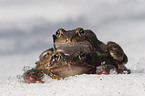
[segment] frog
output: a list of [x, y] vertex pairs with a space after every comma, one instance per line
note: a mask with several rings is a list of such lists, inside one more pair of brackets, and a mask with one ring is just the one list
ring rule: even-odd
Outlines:
[[105, 50], [106, 52], [106, 47], [104, 43], [99, 40], [98, 39], [94, 32], [90, 30], [84, 30], [84, 29], [80, 27], [78, 28], [77, 28], [73, 30], [67, 30], [67, 31], [62, 28], [58, 29], [54, 35], [53, 36], [54, 47], [58, 52], [62, 52], [63, 51], [66, 55], [70, 55], [75, 51], [80, 51], [80, 50], [84, 52], [90, 53], [91, 52], [96, 51], [98, 55], [99, 54], [104, 53]]
[[[58, 51], [53, 48], [51, 48], [43, 52], [42, 53], [39, 57], [39, 61], [36, 62], [36, 66], [33, 68], [29, 70], [24, 73], [24, 79], [26, 83], [34, 83], [38, 82], [41, 83], [45, 83], [42, 80], [42, 73], [43, 75], [45, 74], [49, 76], [54, 79], [58, 79], [65, 78], [65, 77], [77, 75], [85, 73], [87, 74], [91, 73], [95, 73], [95, 65], [92, 60], [94, 60], [91, 58], [95, 55], [93, 54], [88, 54], [81, 51], [74, 51], [74, 52], [71, 56], [67, 55], [66, 55], [62, 52], [56, 52]], [[66, 70], [61, 74], [61, 72], [59, 71], [60, 75], [57, 76], [58, 72], [57, 70]], [[65, 74], [64, 77], [62, 74]], [[97, 61], [99, 61], [98, 59]], [[41, 72], [41, 76], [40, 74]], [[59, 59], [60, 58], [62, 59]], [[99, 65], [99, 62], [98, 63]], [[69, 74], [66, 74], [67, 73]]]
[[54, 55], [53, 55], [51, 60], [50, 61], [50, 65], [46, 73], [52, 78], [55, 79], [59, 79], [71, 76], [83, 74], [91, 74], [95, 73], [95, 66], [92, 61], [92, 56], [89, 54], [85, 53], [81, 51], [76, 51], [78, 52], [74, 52], [73, 55], [64, 55], [66, 54], [62, 52], [58, 52]]
[[[38, 63], [42, 63], [44, 64], [35, 65], [38, 66], [29, 70], [24, 73], [24, 79], [26, 83], [33, 83], [40, 82], [38, 83], [43, 83], [45, 82], [41, 79], [43, 79], [43, 75], [45, 74], [49, 76], [53, 79], [59, 79], [57, 80], [64, 79], [66, 77], [78, 75], [83, 74], [94, 74], [96, 69], [94, 68], [96, 68], [92, 61], [92, 58], [90, 54], [85, 53], [81, 51], [77, 51], [79, 52], [75, 52], [71, 55], [65, 55], [65, 53], [61, 52], [53, 52], [55, 53], [51, 56], [51, 60], [49, 61], [45, 61], [45, 59], [44, 59]], [[46, 63], [47, 67], [40, 67], [45, 65], [44, 62]]]

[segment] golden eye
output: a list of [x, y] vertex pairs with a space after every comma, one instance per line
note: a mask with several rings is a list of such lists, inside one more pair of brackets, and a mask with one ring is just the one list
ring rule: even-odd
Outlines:
[[57, 64], [57, 60], [58, 62], [61, 58], [61, 56], [59, 55], [56, 55], [52, 56], [52, 57], [50, 61], [49, 67], [53, 66], [56, 62]]

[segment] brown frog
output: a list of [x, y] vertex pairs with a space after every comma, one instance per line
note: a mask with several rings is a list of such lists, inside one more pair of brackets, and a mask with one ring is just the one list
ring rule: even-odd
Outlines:
[[78, 28], [73, 30], [69, 30], [67, 31], [61, 28], [62, 29], [59, 29], [57, 30], [55, 35], [53, 35], [54, 47], [57, 51], [58, 52], [62, 52], [66, 54], [64, 55], [70, 55], [75, 51], [80, 51], [84, 52], [89, 53], [93, 51], [97, 51], [98, 53], [102, 53], [104, 52], [106, 48], [104, 47], [106, 47], [105, 44], [98, 40], [95, 34], [90, 30], [85, 30], [82, 28]]
[[52, 78], [55, 79], [59, 79], [64, 78], [70, 76], [78, 75], [81, 74], [85, 74], [83, 73], [88, 74], [95, 73], [95, 67], [92, 61], [92, 56], [91, 56], [88, 54], [84, 53], [80, 51], [76, 52], [74, 52], [73, 55], [68, 55], [70, 56], [63, 54], [65, 53], [59, 52], [52, 56], [52, 58], [50, 62], [50, 65], [46, 73]]
[[[25, 82], [30, 83], [37, 83], [35, 82], [45, 83], [42, 81], [43, 75], [44, 74], [49, 75], [50, 77], [54, 79], [58, 79], [65, 78], [65, 77], [77, 75], [82, 74], [91, 74], [95, 73], [95, 68], [96, 68], [92, 61], [92, 56], [91, 56], [88, 54], [84, 53], [80, 51], [76, 52], [72, 53], [74, 54], [67, 56], [69, 55], [66, 55], [62, 52], [54, 52], [52, 56], [51, 54], [51, 61], [49, 58], [49, 62], [47, 59], [43, 59], [38, 62], [35, 68], [33, 68], [24, 73], [24, 78]], [[49, 49], [48, 51], [50, 51]]]

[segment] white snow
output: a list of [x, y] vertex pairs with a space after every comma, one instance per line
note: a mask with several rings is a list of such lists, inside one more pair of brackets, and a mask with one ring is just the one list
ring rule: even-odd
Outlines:
[[[0, 21], [0, 74], [0, 96], [145, 96], [145, 65], [144, 67], [145, 59], [145, 6], [145, 0], [92, 0], [94, 1], [86, 0], [74, 0], [70, 1], [66, 0], [28, 0], [0, 0], [0, 14], [1, 12]], [[105, 43], [109, 41], [115, 41], [123, 48], [129, 59], [129, 61], [126, 66], [132, 70], [132, 74], [128, 75], [115, 74], [107, 75], [88, 75], [84, 74], [66, 78], [63, 80], [54, 80], [47, 76], [44, 79], [45, 83], [43, 84], [35, 83], [37, 84], [29, 84], [23, 83], [23, 79], [21, 77], [24, 71], [23, 70], [24, 66], [30, 66], [32, 69], [35, 65], [35, 62], [39, 60], [39, 55], [45, 50], [53, 46], [52, 38], [52, 34], [60, 27], [67, 30], [74, 29], [78, 27], [82, 27], [85, 29], [90, 29], [94, 31], [99, 39]]]

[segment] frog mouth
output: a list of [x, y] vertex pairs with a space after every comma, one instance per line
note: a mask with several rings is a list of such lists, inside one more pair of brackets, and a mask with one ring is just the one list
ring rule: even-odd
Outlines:
[[60, 67], [56, 67], [51, 69], [51, 72], [59, 76], [64, 77], [72, 76], [81, 74], [85, 73], [89, 73], [92, 68], [89, 66], [64, 66]]

